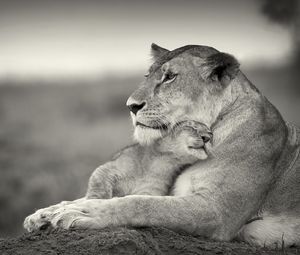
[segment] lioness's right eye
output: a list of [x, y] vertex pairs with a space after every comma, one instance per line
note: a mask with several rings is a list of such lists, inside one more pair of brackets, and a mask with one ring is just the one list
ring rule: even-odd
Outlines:
[[171, 72], [164, 74], [163, 78], [162, 79], [162, 83], [170, 83], [174, 81], [176, 79], [177, 75], [178, 74], [170, 73]]

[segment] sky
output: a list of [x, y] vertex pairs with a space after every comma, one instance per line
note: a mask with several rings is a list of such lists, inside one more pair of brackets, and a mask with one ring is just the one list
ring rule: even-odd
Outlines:
[[265, 62], [276, 65], [286, 60], [291, 52], [292, 43], [291, 36], [288, 30], [267, 20], [260, 12], [259, 2], [255, 0], [159, 0], [146, 1], [140, 0], [81, 0], [52, 0], [0, 1], [0, 77], [15, 76], [85, 76], [100, 75], [112, 72], [133, 72], [137, 70], [146, 70], [150, 62], [150, 44], [154, 42], [169, 49], [173, 49], [188, 44], [196, 44], [213, 46], [219, 50], [235, 55], [242, 64], [249, 65]]

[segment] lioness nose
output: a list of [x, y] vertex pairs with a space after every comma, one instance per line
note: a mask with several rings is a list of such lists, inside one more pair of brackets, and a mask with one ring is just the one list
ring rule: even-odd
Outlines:
[[145, 105], [145, 102], [141, 103], [143, 104], [138, 104], [134, 103], [129, 105], [127, 105], [130, 111], [136, 115], [138, 111], [142, 109]]

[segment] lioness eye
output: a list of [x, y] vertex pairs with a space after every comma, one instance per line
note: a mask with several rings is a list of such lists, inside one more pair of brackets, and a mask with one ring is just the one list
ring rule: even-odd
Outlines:
[[162, 83], [170, 83], [174, 81], [176, 79], [177, 75], [178, 74], [171, 73], [168, 73], [164, 74], [163, 78]]

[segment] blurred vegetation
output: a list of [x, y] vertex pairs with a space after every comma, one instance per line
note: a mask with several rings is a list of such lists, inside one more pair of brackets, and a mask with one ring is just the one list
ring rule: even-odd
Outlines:
[[[16, 235], [22, 232], [23, 218], [35, 210], [63, 200], [71, 200], [84, 195], [89, 176], [96, 167], [109, 159], [114, 152], [131, 142], [132, 131], [130, 117], [125, 105], [127, 97], [138, 85], [140, 78], [134, 76], [126, 78], [108, 78], [96, 82], [78, 81], [44, 82], [40, 81], [22, 82], [3, 81], [0, 85], [0, 225], [0, 236]], [[249, 70], [245, 71], [248, 77], [279, 109], [287, 120], [291, 120], [300, 125], [300, 116], [298, 112], [300, 104], [300, 97], [299, 90], [294, 90], [298, 85], [297, 81], [289, 74], [290, 70], [286, 68], [276, 69], [278, 70], [257, 68], [256, 70]]]
[[86, 83], [67, 84], [35, 82], [20, 83], [6, 82], [0, 85], [0, 221], [0, 235], [13, 235], [22, 232], [22, 222], [25, 216], [37, 209], [64, 200], [70, 200], [84, 195], [89, 176], [96, 167], [110, 158], [113, 153], [130, 142], [132, 134], [130, 118], [125, 104], [131, 90], [135, 88], [138, 82], [136, 78], [128, 79], [105, 80], [100, 83]]

